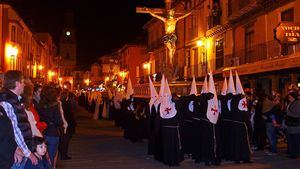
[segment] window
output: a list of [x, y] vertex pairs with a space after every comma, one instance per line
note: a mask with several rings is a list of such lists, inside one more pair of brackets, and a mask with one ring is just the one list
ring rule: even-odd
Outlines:
[[70, 59], [70, 54], [67, 52], [65, 59]]
[[246, 57], [242, 58], [241, 62], [244, 63], [250, 63], [252, 58], [253, 56], [254, 58], [254, 46], [253, 48], [254, 44], [254, 25], [249, 25], [249, 26], [245, 28], [245, 56]]
[[218, 40], [216, 42], [216, 69], [218, 69], [224, 66], [224, 40], [222, 39]]
[[187, 55], [187, 64], [186, 64], [189, 69], [191, 66], [191, 61], [190, 52], [188, 50]]
[[17, 27], [13, 26], [11, 28], [11, 40], [12, 42], [16, 42], [16, 28]]
[[228, 16], [232, 15], [232, 0], [228, 0], [228, 4], [227, 8], [228, 12]]
[[286, 10], [281, 13], [281, 21], [286, 21], [293, 22], [294, 20], [294, 9], [292, 8], [287, 10]]

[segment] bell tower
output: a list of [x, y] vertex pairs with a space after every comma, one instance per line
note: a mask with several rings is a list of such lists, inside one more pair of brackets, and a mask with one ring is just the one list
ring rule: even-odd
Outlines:
[[71, 72], [72, 72], [76, 65], [77, 52], [77, 48], [76, 31], [74, 24], [74, 15], [72, 11], [67, 11], [65, 14], [64, 22], [64, 26], [62, 30], [61, 38], [60, 39], [60, 46], [61, 66], [61, 76], [72, 76]]

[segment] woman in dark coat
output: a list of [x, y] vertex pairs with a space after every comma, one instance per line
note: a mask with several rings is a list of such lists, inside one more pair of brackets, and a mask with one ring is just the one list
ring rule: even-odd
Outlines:
[[63, 91], [61, 94], [61, 99], [64, 116], [68, 124], [67, 130], [60, 138], [59, 150], [61, 157], [62, 160], [67, 160], [72, 158], [68, 156], [68, 151], [69, 143], [72, 137], [75, 133], [76, 125], [77, 125], [74, 114], [74, 109], [72, 104], [68, 96], [69, 94], [69, 92], [67, 91]]
[[63, 124], [62, 117], [60, 111], [59, 105], [57, 101], [58, 95], [57, 91], [54, 87], [50, 86], [44, 86], [42, 90], [41, 95], [41, 99], [39, 103], [38, 110], [38, 112], [40, 116], [41, 121], [43, 121], [47, 123], [47, 127], [44, 133], [46, 141], [47, 141], [48, 145], [47, 149], [51, 160], [51, 163], [54, 164], [54, 158], [57, 152], [58, 148], [59, 138], [60, 134], [59, 130], [62, 126]]

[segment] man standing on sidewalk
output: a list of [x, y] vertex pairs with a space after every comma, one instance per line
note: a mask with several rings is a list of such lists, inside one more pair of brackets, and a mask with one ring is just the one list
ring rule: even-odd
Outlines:
[[[5, 72], [3, 88], [0, 93], [0, 105], [4, 110], [7, 116], [11, 121], [14, 133], [15, 141], [20, 149], [21, 149], [24, 155], [31, 160], [33, 164], [37, 164], [37, 159], [29, 149], [26, 143], [32, 139], [32, 134], [30, 124], [28, 121], [28, 118], [23, 106], [20, 102], [20, 96], [23, 92], [25, 84], [24, 83], [24, 79], [21, 71], [13, 70]], [[11, 144], [6, 146], [12, 146]]]

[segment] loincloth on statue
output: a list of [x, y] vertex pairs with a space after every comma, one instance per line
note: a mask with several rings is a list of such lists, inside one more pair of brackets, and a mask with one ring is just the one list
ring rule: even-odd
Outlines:
[[174, 33], [172, 34], [168, 34], [164, 36], [163, 35], [162, 41], [163, 39], [163, 43], [171, 43], [171, 44], [176, 42], [177, 38], [177, 37]]

